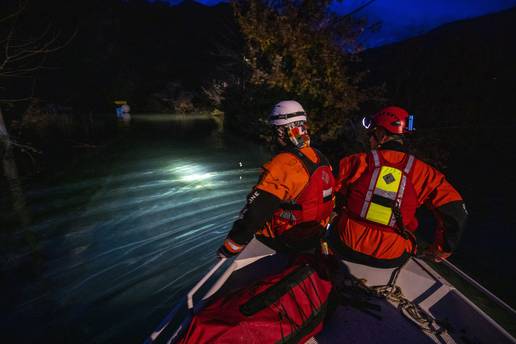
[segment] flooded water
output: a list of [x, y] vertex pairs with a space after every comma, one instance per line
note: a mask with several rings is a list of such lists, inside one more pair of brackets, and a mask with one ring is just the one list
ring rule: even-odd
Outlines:
[[26, 190], [26, 201], [33, 220], [29, 227], [11, 229], [10, 262], [4, 258], [2, 267], [3, 295], [1, 337], [18, 342], [93, 342], [97, 343], [140, 342], [149, 334], [174, 303], [215, 260], [215, 253], [244, 203], [245, 197], [257, 179], [260, 165], [268, 154], [256, 146], [224, 135], [213, 125], [201, 119], [171, 122], [155, 116], [154, 123], [134, 121], [132, 127], [123, 131], [121, 139], [89, 160], [73, 168], [64, 166], [66, 173], [63, 177]]

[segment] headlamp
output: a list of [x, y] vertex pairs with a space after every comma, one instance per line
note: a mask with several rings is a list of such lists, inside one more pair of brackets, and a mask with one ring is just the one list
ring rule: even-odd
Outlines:
[[365, 129], [369, 129], [371, 126], [373, 122], [372, 118], [368, 116], [364, 116], [362, 120], [362, 124]]
[[410, 131], [415, 131], [414, 122], [414, 117], [413, 115], [409, 115], [408, 118], [407, 131], [412, 132]]

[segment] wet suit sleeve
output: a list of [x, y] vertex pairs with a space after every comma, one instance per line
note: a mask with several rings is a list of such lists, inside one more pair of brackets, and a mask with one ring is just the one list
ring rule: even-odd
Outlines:
[[434, 216], [436, 217], [438, 223], [436, 231], [435, 240], [434, 244], [439, 251], [447, 252], [451, 253], [455, 250], [464, 230], [467, 220], [468, 215], [464, 201], [454, 201], [433, 209]]
[[239, 217], [234, 223], [232, 228], [220, 250], [223, 255], [230, 256], [239, 253], [253, 237], [255, 233], [265, 225], [265, 222], [271, 218], [275, 210], [279, 208], [281, 200], [274, 195], [265, 191], [259, 189], [255, 189], [248, 195], [246, 205], [242, 210]]
[[428, 165], [418, 161], [418, 167], [414, 172], [418, 171], [415, 186], [418, 191], [419, 202], [427, 205], [433, 213], [437, 221], [437, 225], [434, 246], [439, 251], [451, 253], [455, 250], [459, 241], [466, 224], [468, 215], [464, 201], [459, 193], [447, 180], [443, 174]]

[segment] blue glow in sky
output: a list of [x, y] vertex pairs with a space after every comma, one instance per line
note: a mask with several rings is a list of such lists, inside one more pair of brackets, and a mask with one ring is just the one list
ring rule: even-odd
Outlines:
[[[376, 33], [372, 33], [367, 36], [366, 46], [370, 47], [382, 45], [402, 40], [410, 37], [419, 35], [443, 24], [463, 19], [476, 17], [510, 8], [516, 6], [516, 0], [375, 0], [358, 14], [367, 17], [370, 22], [382, 22], [381, 30]], [[335, 3], [332, 7], [339, 13], [348, 13], [369, 1], [367, 0], [346, 0], [341, 4]], [[207, 5], [214, 5], [224, 1], [218, 0], [196, 0]]]
[[[369, 35], [367, 43], [368, 46], [377, 46], [402, 40], [410, 37], [419, 35], [443, 24], [463, 19], [476, 17], [510, 8], [516, 6], [516, 0], [376, 0], [358, 14], [367, 17], [370, 22], [380, 21], [382, 25], [380, 31]], [[366, 0], [349, 0], [339, 5], [334, 5], [335, 10], [339, 13], [347, 13], [367, 2]]]

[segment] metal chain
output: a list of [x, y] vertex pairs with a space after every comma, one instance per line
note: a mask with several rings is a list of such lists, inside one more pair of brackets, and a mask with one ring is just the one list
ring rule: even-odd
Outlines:
[[366, 286], [364, 282], [360, 280], [361, 286], [375, 296], [384, 298], [393, 303], [396, 304], [401, 313], [410, 320], [417, 324], [423, 331], [435, 335], [440, 335], [447, 331], [443, 326], [441, 326], [439, 321], [433, 317], [418, 305], [410, 301], [404, 296], [400, 287], [395, 285], [389, 285], [370, 287]]
[[[393, 303], [397, 304], [400, 311], [403, 315], [417, 324], [425, 332], [435, 335], [440, 335], [447, 331], [442, 325], [440, 325], [439, 321], [433, 317], [418, 305], [408, 300], [404, 295], [400, 287], [394, 284], [398, 276], [396, 275], [393, 281], [386, 285], [371, 287], [367, 287], [363, 281], [361, 281], [363, 286], [371, 291], [372, 294], [378, 297], [382, 297]], [[412, 242], [412, 249], [411, 256], [415, 255], [417, 248], [417, 241], [413, 234], [405, 228], [399, 204], [398, 202], [393, 208], [393, 213], [396, 220], [399, 233], [403, 238], [408, 239]], [[402, 267], [401, 266], [397, 272], [398, 274]]]

